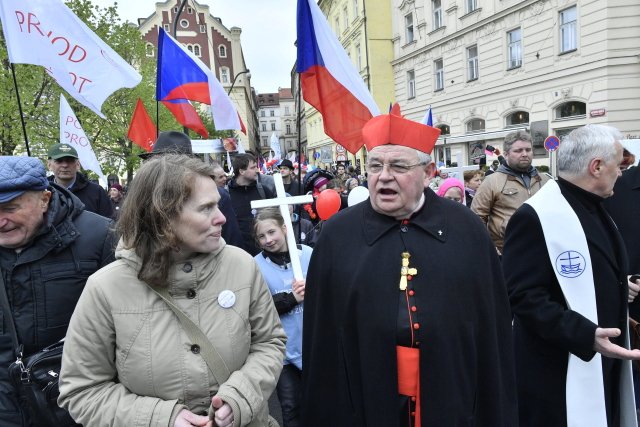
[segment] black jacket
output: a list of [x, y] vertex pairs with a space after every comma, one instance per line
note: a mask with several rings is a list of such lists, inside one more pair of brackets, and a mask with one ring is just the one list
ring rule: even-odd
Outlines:
[[[16, 327], [19, 341], [25, 346], [25, 354], [29, 355], [65, 337], [68, 324], [78, 299], [89, 275], [113, 260], [115, 243], [109, 219], [84, 210], [81, 202], [67, 190], [53, 184], [52, 195], [44, 224], [33, 242], [19, 254], [12, 249], [0, 248], [0, 267]], [[12, 341], [7, 329], [8, 315], [0, 311], [1, 326], [0, 335], [0, 425], [13, 427], [29, 425], [25, 414], [19, 409], [17, 397], [8, 377], [7, 367], [15, 359]]]
[[[303, 352], [303, 425], [307, 427], [375, 427], [380, 426], [399, 427], [400, 422], [396, 351], [400, 300], [405, 294], [399, 291], [401, 253], [406, 250], [412, 254], [410, 262], [418, 270], [411, 283], [416, 288], [414, 321], [421, 326], [416, 331], [420, 352], [422, 426], [515, 427], [517, 423], [510, 314], [506, 289], [495, 249], [482, 222], [465, 206], [440, 197], [427, 188], [425, 206], [405, 225], [390, 217], [376, 213], [368, 200], [339, 212], [325, 222], [312, 256], [306, 281]], [[331, 395], [330, 409], [319, 403], [326, 400]]]
[[[511, 218], [507, 227], [502, 263], [515, 322], [513, 326], [520, 427], [537, 426], [566, 427], [566, 376], [569, 352], [587, 362], [596, 354], [593, 349], [596, 327], [621, 328], [622, 336], [610, 341], [622, 346], [627, 323], [626, 312], [627, 305], [626, 256], [622, 240], [613, 223], [601, 206], [602, 199], [563, 180], [558, 180], [561, 192], [578, 217], [585, 233], [591, 259], [599, 325], [595, 324], [580, 314], [568, 308], [549, 257], [541, 225], [535, 210], [528, 203], [519, 208]], [[610, 421], [615, 420], [618, 406], [617, 380], [621, 364], [618, 360], [602, 357], [605, 397]], [[616, 422], [610, 422], [609, 426], [616, 426]]]
[[[604, 205], [616, 224], [621, 234], [627, 250], [629, 263], [629, 274], [640, 274], [640, 167], [636, 166], [624, 171], [621, 176], [616, 182], [613, 196], [605, 199]], [[633, 303], [629, 306], [630, 315], [635, 319], [640, 319], [640, 298], [636, 298]]]
[[275, 194], [266, 186], [262, 185], [261, 192], [255, 181], [247, 186], [236, 185], [235, 178], [230, 181], [228, 188], [231, 198], [231, 205], [235, 213], [238, 224], [243, 238], [244, 244], [243, 249], [254, 256], [261, 251], [257, 246], [253, 237], [253, 223], [254, 219], [253, 210], [250, 205], [251, 201], [270, 198], [274, 198]]
[[[75, 181], [70, 191], [81, 200], [84, 205], [85, 210], [96, 213], [107, 218], [114, 218], [114, 213], [113, 206], [105, 190], [100, 186], [91, 182], [82, 174], [77, 172]], [[54, 176], [50, 176], [48, 181], [54, 182]]]

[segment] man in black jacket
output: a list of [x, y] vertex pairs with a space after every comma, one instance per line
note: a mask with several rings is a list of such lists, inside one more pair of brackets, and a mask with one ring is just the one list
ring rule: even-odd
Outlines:
[[257, 166], [256, 158], [251, 153], [243, 153], [235, 155], [232, 161], [232, 165], [234, 173], [234, 177], [229, 183], [228, 187], [231, 197], [231, 201], [243, 238], [244, 244], [243, 248], [254, 257], [260, 251], [255, 242], [252, 231], [253, 229], [253, 211], [250, 205], [251, 201], [276, 197], [274, 192], [266, 184], [261, 181]]
[[8, 322], [14, 321], [19, 343], [24, 345], [24, 355], [30, 355], [59, 340], [65, 336], [69, 321], [88, 276], [114, 259], [114, 241], [109, 219], [85, 210], [81, 201], [66, 189], [48, 182], [43, 165], [38, 159], [27, 157], [0, 157], [0, 265], [3, 283], [12, 313], [0, 312], [2, 323], [0, 330], [0, 417], [2, 427], [31, 426], [30, 415], [19, 404], [19, 397], [8, 376], [8, 367], [15, 359], [15, 351], [9, 331]]
[[84, 175], [79, 172], [80, 168], [80, 164], [77, 151], [71, 145], [64, 143], [59, 143], [50, 147], [48, 151], [48, 167], [53, 173], [49, 180], [70, 191], [81, 200], [87, 210], [109, 218], [113, 218], [113, 207], [105, 190], [100, 186], [89, 181]]
[[509, 292], [514, 321], [513, 327], [520, 427], [553, 426], [636, 426], [630, 363], [620, 359], [640, 359], [640, 351], [630, 351], [624, 340], [627, 332], [628, 266], [625, 248], [617, 228], [603, 207], [603, 200], [612, 195], [622, 158], [621, 133], [611, 127], [600, 125], [588, 125], [573, 131], [565, 137], [558, 151], [558, 182], [551, 181], [517, 210], [507, 225], [502, 264]]

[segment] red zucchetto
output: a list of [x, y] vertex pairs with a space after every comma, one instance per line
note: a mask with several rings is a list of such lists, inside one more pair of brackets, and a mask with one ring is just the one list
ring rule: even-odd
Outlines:
[[378, 146], [389, 144], [410, 147], [428, 154], [431, 153], [441, 132], [440, 129], [403, 118], [400, 114], [400, 106], [396, 103], [391, 110], [390, 114], [377, 116], [368, 121], [362, 130], [363, 140], [368, 151]]

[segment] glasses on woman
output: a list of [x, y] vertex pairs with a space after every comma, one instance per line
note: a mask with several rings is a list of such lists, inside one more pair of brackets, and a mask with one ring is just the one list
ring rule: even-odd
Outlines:
[[389, 163], [371, 162], [366, 165], [367, 172], [371, 174], [376, 174], [381, 173], [385, 165], [388, 166], [389, 170], [394, 174], [400, 175], [407, 173], [412, 169], [418, 166], [423, 166], [427, 164], [425, 162], [421, 162], [414, 164], [409, 165], [402, 163]]

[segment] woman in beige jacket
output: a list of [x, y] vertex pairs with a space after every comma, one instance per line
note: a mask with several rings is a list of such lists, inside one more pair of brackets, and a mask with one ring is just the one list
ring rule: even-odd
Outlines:
[[[118, 230], [122, 236], [116, 254], [116, 261], [100, 270], [90, 277], [75, 310], [68, 330], [62, 364], [59, 404], [68, 410], [76, 421], [86, 426], [265, 426], [269, 424], [267, 401], [273, 391], [282, 367], [286, 339], [268, 289], [254, 260], [242, 250], [225, 244], [220, 235], [225, 219], [216, 206], [220, 198], [209, 166], [192, 157], [170, 155], [151, 160], [142, 166], [130, 188], [129, 196], [122, 209]], [[174, 302], [206, 335], [229, 368], [231, 376], [220, 384], [208, 368], [198, 345], [192, 343], [177, 317], [164, 300], [148, 286], [158, 288], [167, 287]]]

